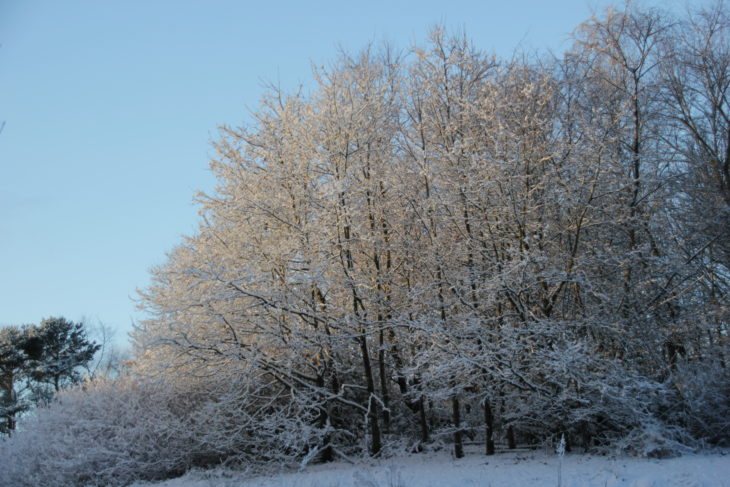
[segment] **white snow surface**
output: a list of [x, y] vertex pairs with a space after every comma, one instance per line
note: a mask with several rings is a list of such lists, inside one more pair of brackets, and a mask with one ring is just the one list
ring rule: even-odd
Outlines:
[[[338, 463], [311, 465], [301, 471], [291, 471], [265, 476], [255, 476], [228, 471], [193, 472], [179, 478], [156, 484], [134, 484], [138, 487], [386, 487], [557, 487], [559, 458], [554, 454], [531, 451], [501, 453], [488, 457], [474, 452], [461, 459], [454, 459], [448, 453], [440, 452], [385, 459], [358, 464]], [[730, 452], [719, 452], [714, 454], [688, 455], [671, 459], [645, 459], [597, 456], [581, 454], [568, 454], [563, 458], [562, 487], [730, 487]]]

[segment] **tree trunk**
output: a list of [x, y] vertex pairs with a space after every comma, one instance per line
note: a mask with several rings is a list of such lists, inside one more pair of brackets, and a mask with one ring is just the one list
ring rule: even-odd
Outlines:
[[419, 400], [420, 408], [419, 420], [421, 432], [421, 442], [426, 443], [430, 442], [429, 428], [427, 420], [425, 400], [422, 395]]
[[375, 457], [380, 453], [382, 446], [381, 434], [377, 408], [377, 401], [375, 401], [375, 388], [371, 364], [367, 344], [366, 334], [362, 334], [360, 338], [360, 345], [363, 361], [364, 372], [367, 386], [368, 398], [368, 421], [371, 434], [370, 454]]
[[495, 446], [493, 436], [493, 415], [489, 399], [485, 396], [484, 404], [485, 433], [486, 455], [493, 455], [495, 452]]
[[[388, 385], [386, 373], [385, 356], [385, 345], [384, 332], [381, 328], [379, 332], [379, 345], [378, 358], [380, 381], [380, 385], [383, 403], [384, 406], [382, 414], [383, 420], [383, 426], [386, 434], [389, 433], [390, 427], [390, 420], [391, 416], [390, 411], [390, 400], [388, 390]], [[381, 318], [379, 316], [379, 323], [381, 322]]]
[[463, 436], [461, 428], [460, 407], [460, 403], [457, 397], [455, 395], [452, 399], [452, 406], [453, 422], [455, 430], [453, 438], [454, 440], [454, 453], [456, 458], [461, 458], [464, 456], [463, 443]]
[[515, 437], [514, 430], [513, 426], [509, 425], [507, 432], [508, 448], [511, 449], [515, 449], [516, 447], [516, 442]]

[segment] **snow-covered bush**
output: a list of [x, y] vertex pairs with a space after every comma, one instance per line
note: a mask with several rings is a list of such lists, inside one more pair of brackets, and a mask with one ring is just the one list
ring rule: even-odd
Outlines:
[[689, 445], [694, 441], [681, 427], [674, 426], [653, 418], [649, 417], [621, 435], [614, 438], [610, 448], [605, 448], [604, 451], [644, 458], [672, 458], [693, 450]]
[[713, 445], [730, 446], [730, 376], [720, 361], [705, 360], [692, 362], [684, 361], [679, 363], [671, 378], [671, 385], [676, 391], [677, 399], [666, 413], [668, 420], [682, 427], [699, 442], [703, 441]]
[[266, 406], [246, 398], [259, 393], [239, 384], [224, 389], [219, 383], [215, 388], [199, 384], [186, 385], [147, 381], [127, 375], [116, 379], [98, 379], [62, 392], [48, 407], [39, 409], [20, 424], [16, 435], [0, 441], [0, 485], [27, 486], [51, 485], [64, 486], [104, 486], [125, 485], [133, 481], [161, 479], [181, 474], [191, 468], [226, 464], [249, 468], [265, 461], [289, 461], [304, 454], [308, 446], [316, 442], [309, 429], [307, 416], [285, 404], [283, 412], [285, 425], [274, 404]]
[[48, 407], [40, 408], [20, 424], [16, 434], [0, 443], [1, 455], [0, 482], [4, 485], [28, 486], [45, 485], [124, 485], [138, 478], [152, 479], [163, 478], [172, 472], [184, 470], [187, 441], [169, 434], [171, 430], [180, 430], [179, 419], [173, 415], [165, 403], [170, 399], [164, 391], [152, 384], [143, 384], [129, 376], [113, 380], [99, 379], [68, 390], [62, 391]]

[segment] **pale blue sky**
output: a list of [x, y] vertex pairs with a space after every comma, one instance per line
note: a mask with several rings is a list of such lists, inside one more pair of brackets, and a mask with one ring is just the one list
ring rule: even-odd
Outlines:
[[197, 210], [191, 200], [197, 190], [209, 190], [214, 183], [207, 166], [218, 124], [244, 125], [270, 80], [289, 90], [309, 81], [311, 61], [324, 65], [336, 57], [338, 45], [354, 51], [373, 41], [386, 41], [405, 50], [415, 41], [423, 42], [430, 27], [439, 22], [452, 29], [464, 29], [479, 47], [506, 57], [515, 47], [563, 49], [570, 31], [593, 11], [611, 3], [603, 0], [362, 1], [284, 2], [278, 1], [0, 0], [0, 124], [6, 123], [0, 138], [0, 325], [37, 323], [44, 317], [61, 315], [76, 321], [84, 317], [118, 328], [117, 341], [124, 341], [133, 321], [142, 317], [132, 300], [136, 289], [147, 286], [149, 267], [164, 262], [166, 252], [196, 228]]

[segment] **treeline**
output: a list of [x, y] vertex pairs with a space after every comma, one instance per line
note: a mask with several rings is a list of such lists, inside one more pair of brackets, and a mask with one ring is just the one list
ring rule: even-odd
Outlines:
[[[316, 87], [309, 92], [268, 92], [250, 127], [223, 129], [211, 167], [219, 180], [214, 194], [200, 194], [200, 230], [169, 254], [168, 262], [153, 271], [153, 283], [141, 296], [150, 317], [135, 330], [135, 363], [129, 375], [72, 393], [29, 425], [29, 435], [54, 435], [53, 415], [72, 415], [80, 435], [97, 445], [74, 456], [48, 445], [44, 469], [64, 468], [86, 482], [123, 483], [138, 478], [161, 478], [192, 467], [224, 463], [251, 466], [384, 454], [404, 448], [416, 451], [447, 443], [462, 457], [466, 440], [479, 442], [488, 455], [500, 447], [549, 443], [564, 434], [570, 446], [661, 457], [706, 444], [729, 443], [728, 288], [730, 273], [730, 22], [720, 4], [679, 19], [645, 9], [609, 10], [577, 27], [572, 47], [561, 57], [520, 55], [500, 60], [473, 47], [466, 38], [434, 29], [427, 44], [403, 54], [371, 48], [315, 71]], [[32, 443], [18, 438], [14, 452]]]

